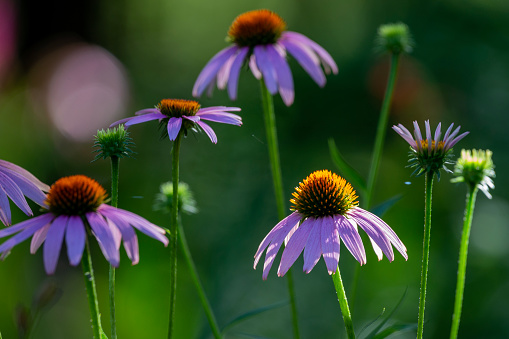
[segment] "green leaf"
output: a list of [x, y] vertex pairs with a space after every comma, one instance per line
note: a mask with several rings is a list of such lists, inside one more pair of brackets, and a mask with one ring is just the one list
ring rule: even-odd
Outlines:
[[328, 142], [330, 153], [332, 160], [339, 170], [341, 175], [345, 177], [358, 191], [366, 192], [367, 186], [365, 181], [359, 173], [343, 158], [335, 144], [334, 140], [331, 137]]
[[374, 336], [373, 339], [383, 339], [394, 333], [399, 332], [408, 331], [412, 330], [417, 329], [417, 324], [395, 324], [391, 326], [390, 326]]
[[371, 212], [376, 215], [380, 217], [381, 217], [395, 204], [403, 197], [403, 194], [399, 194], [395, 196], [376, 206], [372, 208], [371, 207]]
[[[365, 337], [365, 339], [384, 338], [386, 337], [378, 337], [380, 334], [385, 332], [385, 330], [379, 333], [378, 333], [380, 330], [387, 322], [393, 315], [397, 310], [403, 301], [406, 295], [407, 291], [406, 289], [401, 298], [394, 308], [380, 323], [376, 328]], [[394, 332], [389, 332], [386, 336], [393, 333]], [[395, 326], [397, 325], [394, 325], [388, 328], [388, 329]]]
[[225, 333], [232, 327], [243, 321], [265, 312], [279, 308], [280, 308], [289, 304], [289, 302], [287, 301], [283, 301], [281, 302], [280, 302], [265, 306], [252, 310], [238, 316], [229, 322], [225, 325], [223, 327], [221, 332], [224, 334]]

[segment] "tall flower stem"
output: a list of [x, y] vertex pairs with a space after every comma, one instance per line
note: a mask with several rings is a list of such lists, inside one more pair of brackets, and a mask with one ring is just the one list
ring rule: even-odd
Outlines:
[[469, 239], [476, 198], [478, 190], [477, 186], [469, 185], [469, 190], [467, 197], [464, 221], [463, 230], [461, 240], [457, 278], [457, 282], [455, 300], [453, 317], [450, 338], [453, 339], [457, 338], [462, 309], [462, 305], [465, 281], [468, 249]]
[[427, 282], [429, 255], [430, 242], [431, 220], [432, 198], [433, 177], [435, 172], [430, 171], [426, 173], [425, 180], [425, 222], [424, 229], [423, 252], [422, 262], [420, 295], [418, 321], [417, 338], [421, 339], [423, 336], [424, 316]]
[[81, 260], [88, 300], [91, 317], [93, 336], [94, 339], [101, 339], [102, 328], [101, 327], [100, 315], [97, 296], [95, 281], [90, 252], [88, 240], [87, 239], [85, 246], [84, 254], [82, 260]]
[[196, 267], [192, 258], [186, 239], [183, 227], [179, 222], [178, 229], [178, 236], [180, 245], [186, 262], [190, 271], [191, 277], [196, 288], [207, 318], [213, 334], [216, 339], [221, 339], [222, 337], [220, 330], [210, 304], [206, 295], [202, 284], [199, 278]]
[[[117, 339], [116, 327], [115, 304], [115, 269], [110, 263], [109, 270], [109, 293], [110, 313], [111, 335], [111, 339]], [[118, 207], [118, 193], [119, 171], [119, 158], [115, 156], [110, 157], [111, 161], [111, 206]]]
[[[177, 277], [177, 256], [178, 234], [178, 203], [174, 203], [171, 214], [170, 237], [170, 295], [169, 318], [168, 338], [172, 338], [173, 327], [174, 325], [176, 293]], [[183, 132], [181, 130], [174, 141], [172, 159], [172, 170], [173, 192], [173, 201], [178, 202], [179, 165], [179, 160], [180, 146]]]
[[336, 289], [338, 299], [344, 322], [348, 338], [351, 339], [355, 339], [355, 335], [353, 327], [353, 324], [349, 307], [345, 291], [343, 285], [340, 273], [339, 266], [333, 276], [332, 276], [335, 289]]
[[[265, 125], [272, 175], [279, 221], [282, 220], [286, 216], [284, 197], [279, 151], [277, 135], [276, 121], [274, 109], [273, 99], [264, 82], [261, 78], [261, 91]], [[289, 292], [293, 326], [294, 338], [298, 339], [300, 337], [299, 333], [297, 309], [296, 305], [295, 294], [292, 273], [290, 269], [286, 274]]]

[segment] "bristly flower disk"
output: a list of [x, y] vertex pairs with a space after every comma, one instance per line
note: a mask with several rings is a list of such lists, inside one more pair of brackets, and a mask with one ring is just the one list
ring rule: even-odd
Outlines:
[[465, 137], [470, 132], [465, 132], [457, 136], [461, 127], [459, 125], [451, 134], [454, 124], [450, 126], [441, 140], [441, 122], [437, 125], [433, 140], [432, 137], [429, 120], [425, 121], [426, 136], [423, 140], [417, 121], [413, 121], [414, 129], [414, 136], [401, 124], [391, 127], [410, 144], [409, 163], [408, 167], [415, 169], [412, 175], [419, 176], [428, 172], [432, 172], [437, 175], [437, 179], [440, 180], [440, 170], [443, 169], [451, 174], [453, 172], [446, 167], [447, 164], [454, 164], [452, 151], [452, 147], [459, 141]]
[[139, 111], [135, 113], [136, 116], [123, 119], [111, 124], [110, 127], [123, 124], [127, 127], [132, 125], [154, 120], [159, 120], [160, 124], [165, 126], [170, 140], [174, 141], [181, 130], [183, 130], [185, 136], [188, 130], [196, 130], [197, 127], [202, 129], [208, 136], [213, 143], [217, 143], [217, 136], [210, 126], [201, 120], [205, 120], [241, 126], [242, 122], [241, 117], [227, 111], [232, 111], [236, 112], [242, 109], [235, 107], [215, 106], [206, 108], [202, 108], [198, 102], [190, 100], [176, 99], [163, 99], [155, 108], [145, 109]]
[[394, 260], [393, 244], [405, 259], [408, 259], [406, 248], [393, 230], [381, 219], [370, 212], [358, 207], [357, 197], [351, 185], [343, 178], [326, 170], [312, 172], [296, 189], [291, 200], [293, 213], [277, 224], [262, 241], [255, 255], [254, 267], [256, 267], [264, 251], [267, 250], [262, 278], [266, 279], [280, 247], [284, 241], [287, 245], [283, 252], [277, 275], [282, 276], [288, 271], [300, 254], [304, 249], [304, 272], [309, 273], [323, 255], [329, 274], [336, 272], [339, 260], [341, 239], [349, 251], [361, 265], [366, 264], [366, 256], [363, 244], [357, 228], [362, 228], [370, 238], [374, 250], [379, 260], [383, 258], [384, 253], [390, 262]]
[[451, 179], [452, 182], [464, 182], [470, 186], [479, 188], [489, 199], [493, 198], [489, 192], [489, 188], [494, 189], [494, 184], [492, 178], [495, 177], [494, 165], [492, 159], [492, 152], [489, 150], [466, 150], [462, 149], [461, 153], [461, 157], [457, 159], [454, 172], [455, 178]]
[[387, 51], [394, 54], [406, 53], [410, 53], [413, 48], [413, 41], [411, 36], [407, 25], [403, 23], [397, 23], [395, 24], [389, 24], [383, 25], [379, 27], [377, 36], [376, 40], [377, 48], [382, 51]]
[[106, 197], [106, 191], [94, 180], [82, 175], [76, 175], [59, 179], [52, 185], [46, 198], [45, 204], [48, 212], [44, 214], [0, 231], [0, 238], [16, 234], [0, 245], [1, 259], [5, 258], [12, 248], [33, 235], [30, 250], [33, 255], [44, 242], [43, 252], [45, 269], [48, 274], [54, 274], [64, 238], [66, 243], [70, 264], [74, 266], [80, 263], [85, 246], [87, 235], [91, 233], [97, 240], [106, 259], [116, 268], [119, 264], [119, 249], [122, 239], [127, 254], [133, 265], [138, 263], [139, 259], [138, 240], [133, 227], [151, 237], [160, 241], [166, 246], [168, 242], [163, 229], [149, 222], [136, 214], [104, 204]]
[[294, 87], [292, 74], [286, 59], [287, 53], [293, 56], [304, 69], [321, 88], [325, 85], [326, 79], [322, 67], [327, 74], [332, 72], [337, 75], [338, 69], [336, 64], [328, 52], [316, 43], [305, 36], [295, 32], [286, 31], [286, 24], [280, 16], [269, 10], [263, 9], [243, 13], [234, 20], [228, 32], [228, 40], [234, 44], [217, 53], [207, 64], [200, 73], [193, 87], [193, 96], [198, 97], [207, 89], [211, 93], [216, 82], [219, 89], [225, 89], [227, 85], [230, 99], [235, 100], [237, 96], [237, 87], [240, 70], [244, 63], [248, 62], [252, 73], [258, 80], [262, 78], [269, 92], [273, 95], [279, 92], [284, 103], [289, 106], [294, 102]]
[[107, 130], [102, 129], [98, 131], [96, 136], [94, 136], [94, 147], [98, 148], [93, 152], [98, 153], [95, 157], [94, 161], [101, 158], [105, 159], [115, 157], [119, 158], [130, 157], [134, 152], [130, 148], [135, 144], [129, 136], [129, 132], [125, 129], [123, 125], [121, 125], [112, 129], [108, 128]]

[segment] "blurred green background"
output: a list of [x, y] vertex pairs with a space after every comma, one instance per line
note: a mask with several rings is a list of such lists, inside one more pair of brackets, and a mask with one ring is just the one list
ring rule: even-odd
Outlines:
[[[409, 25], [416, 44], [413, 54], [403, 56], [389, 124], [431, 121], [433, 129], [441, 121], [445, 127], [453, 122], [471, 133], [454, 148], [457, 156], [461, 148], [492, 149], [497, 176], [492, 201], [479, 194], [472, 227], [460, 338], [507, 338], [509, 314], [509, 228], [508, 159], [509, 67], [509, 1], [308, 1], [159, 0], [63, 1], [0, 0], [0, 158], [23, 166], [49, 185], [62, 176], [83, 174], [93, 177], [109, 190], [110, 166], [108, 161], [91, 162], [94, 131], [141, 109], [155, 106], [162, 98], [191, 98], [192, 85], [207, 60], [227, 45], [224, 38], [231, 22], [239, 13], [258, 8], [273, 9], [287, 21], [288, 29], [305, 34], [329, 51], [339, 66], [339, 75], [327, 77], [327, 85], [321, 90], [293, 59], [289, 61], [295, 81], [296, 101], [286, 108], [278, 95], [275, 100], [285, 194], [289, 200], [294, 187], [311, 172], [322, 168], [337, 171], [330, 159], [327, 140], [332, 137], [347, 160], [366, 177], [388, 69], [388, 56], [375, 54], [373, 44], [378, 25], [401, 21]], [[231, 103], [225, 92], [216, 90], [212, 98], [201, 97], [201, 106], [228, 105], [242, 107], [243, 127], [212, 123], [220, 141], [214, 146], [205, 135], [188, 135], [181, 149], [181, 179], [193, 189], [201, 213], [183, 217], [187, 238], [199, 272], [220, 325], [251, 309], [287, 300], [286, 278], [277, 278], [274, 267], [266, 282], [261, 279], [262, 269], [253, 270], [253, 256], [262, 238], [278, 222], [266, 147], [258, 83], [246, 69], [240, 76], [238, 101]], [[408, 262], [398, 254], [393, 263], [377, 260], [364, 236], [369, 261], [361, 270], [352, 314], [357, 333], [385, 309], [391, 310], [407, 289], [406, 297], [392, 321], [416, 324], [423, 235], [424, 179], [410, 177], [411, 170], [406, 169], [408, 144], [389, 129], [374, 200], [374, 205], [401, 193], [405, 195], [384, 217], [408, 248]], [[27, 240], [0, 264], [0, 330], [4, 339], [17, 338], [15, 311], [19, 305], [30, 306], [32, 296], [50, 280], [62, 290], [60, 301], [40, 317], [33, 339], [88, 338], [92, 336], [81, 268], [70, 267], [64, 252], [55, 275], [48, 278], [44, 272], [41, 251], [31, 256]], [[123, 251], [117, 275], [117, 322], [119, 338], [165, 338], [168, 307], [169, 251], [158, 242], [140, 234], [140, 263], [133, 267]], [[466, 188], [449, 182], [451, 175], [444, 173], [440, 183], [435, 182], [425, 332], [426, 339], [448, 337], [452, 316], [458, 255]], [[137, 213], [160, 226], [169, 227], [169, 217], [151, 209], [160, 184], [171, 179], [170, 141], [159, 136], [156, 122], [133, 126], [130, 131], [136, 145], [134, 158], [120, 161], [120, 207]], [[293, 267], [302, 338], [345, 338], [345, 331], [331, 280], [322, 259], [308, 276], [302, 272], [302, 256]], [[183, 259], [179, 261], [176, 338], [208, 338], [212, 337]], [[226, 338], [245, 338], [246, 333], [269, 338], [292, 338], [289, 309], [287, 305], [237, 325], [228, 332]], [[104, 328], [109, 333], [107, 290], [108, 267], [96, 243], [92, 248]], [[357, 262], [342, 246], [340, 266], [348, 295]], [[13, 224], [27, 218], [13, 207]], [[414, 338], [416, 333], [407, 331], [393, 338]]]

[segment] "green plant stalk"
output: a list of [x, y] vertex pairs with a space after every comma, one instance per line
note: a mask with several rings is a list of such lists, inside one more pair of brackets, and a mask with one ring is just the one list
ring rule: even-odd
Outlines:
[[467, 260], [469, 239], [473, 215], [478, 188], [474, 185], [474, 186], [469, 185], [469, 190], [467, 197], [464, 221], [463, 229], [460, 248], [456, 291], [454, 309], [450, 338], [453, 339], [457, 339], [461, 315], [465, 281]]
[[427, 282], [429, 255], [430, 242], [431, 220], [432, 198], [432, 192], [434, 172], [430, 171], [426, 173], [425, 180], [425, 222], [424, 229], [423, 252], [422, 262], [420, 296], [419, 305], [418, 321], [417, 338], [420, 339], [423, 337], [424, 315], [425, 309], [425, 305]]
[[191, 277], [196, 288], [207, 318], [213, 334], [216, 339], [221, 339], [222, 337], [220, 330], [208, 299], [206, 295], [202, 284], [199, 278], [198, 273], [190, 252], [186, 239], [183, 227], [180, 222], [178, 225], [178, 235], [179, 241], [184, 257], [189, 269]]
[[[177, 258], [178, 236], [178, 203], [172, 203], [172, 211], [170, 229], [170, 294], [169, 317], [168, 338], [172, 338], [173, 329], [174, 325], [175, 311], [177, 276]], [[173, 202], [178, 202], [179, 167], [179, 160], [180, 146], [183, 133], [183, 129], [181, 129], [176, 138], [173, 145], [172, 164], [173, 197]]]
[[[261, 92], [265, 126], [267, 137], [268, 148], [276, 202], [279, 220], [282, 220], [286, 216], [282, 178], [276, 124], [273, 100], [272, 96], [268, 90], [262, 78], [261, 81]], [[294, 338], [296, 339], [300, 338], [299, 332], [297, 311], [293, 279], [291, 268], [286, 274], [290, 299], [290, 303], [292, 318]]]
[[[115, 269], [110, 263], [109, 268], [109, 295], [110, 313], [111, 335], [111, 339], [117, 339], [116, 327], [115, 294]], [[111, 206], [118, 207], [118, 194], [119, 172], [119, 157], [113, 156], [109, 159], [111, 159]]]
[[371, 206], [371, 201], [374, 187], [378, 173], [385, 139], [389, 114], [391, 104], [397, 76], [400, 53], [395, 54], [391, 54], [391, 64], [385, 93], [382, 105], [378, 124], [377, 131], [371, 165], [368, 177], [366, 194], [365, 205], [366, 210]]
[[345, 291], [343, 285], [340, 273], [339, 266], [338, 266], [337, 270], [332, 276], [334, 286], [336, 290], [339, 303], [343, 318], [348, 338], [351, 339], [355, 339], [355, 335], [350, 311]]
[[91, 317], [93, 336], [94, 339], [101, 339], [101, 332], [102, 332], [98, 302], [95, 282], [89, 245], [88, 238], [86, 241], [84, 254], [82, 260], [82, 267], [88, 300]]

